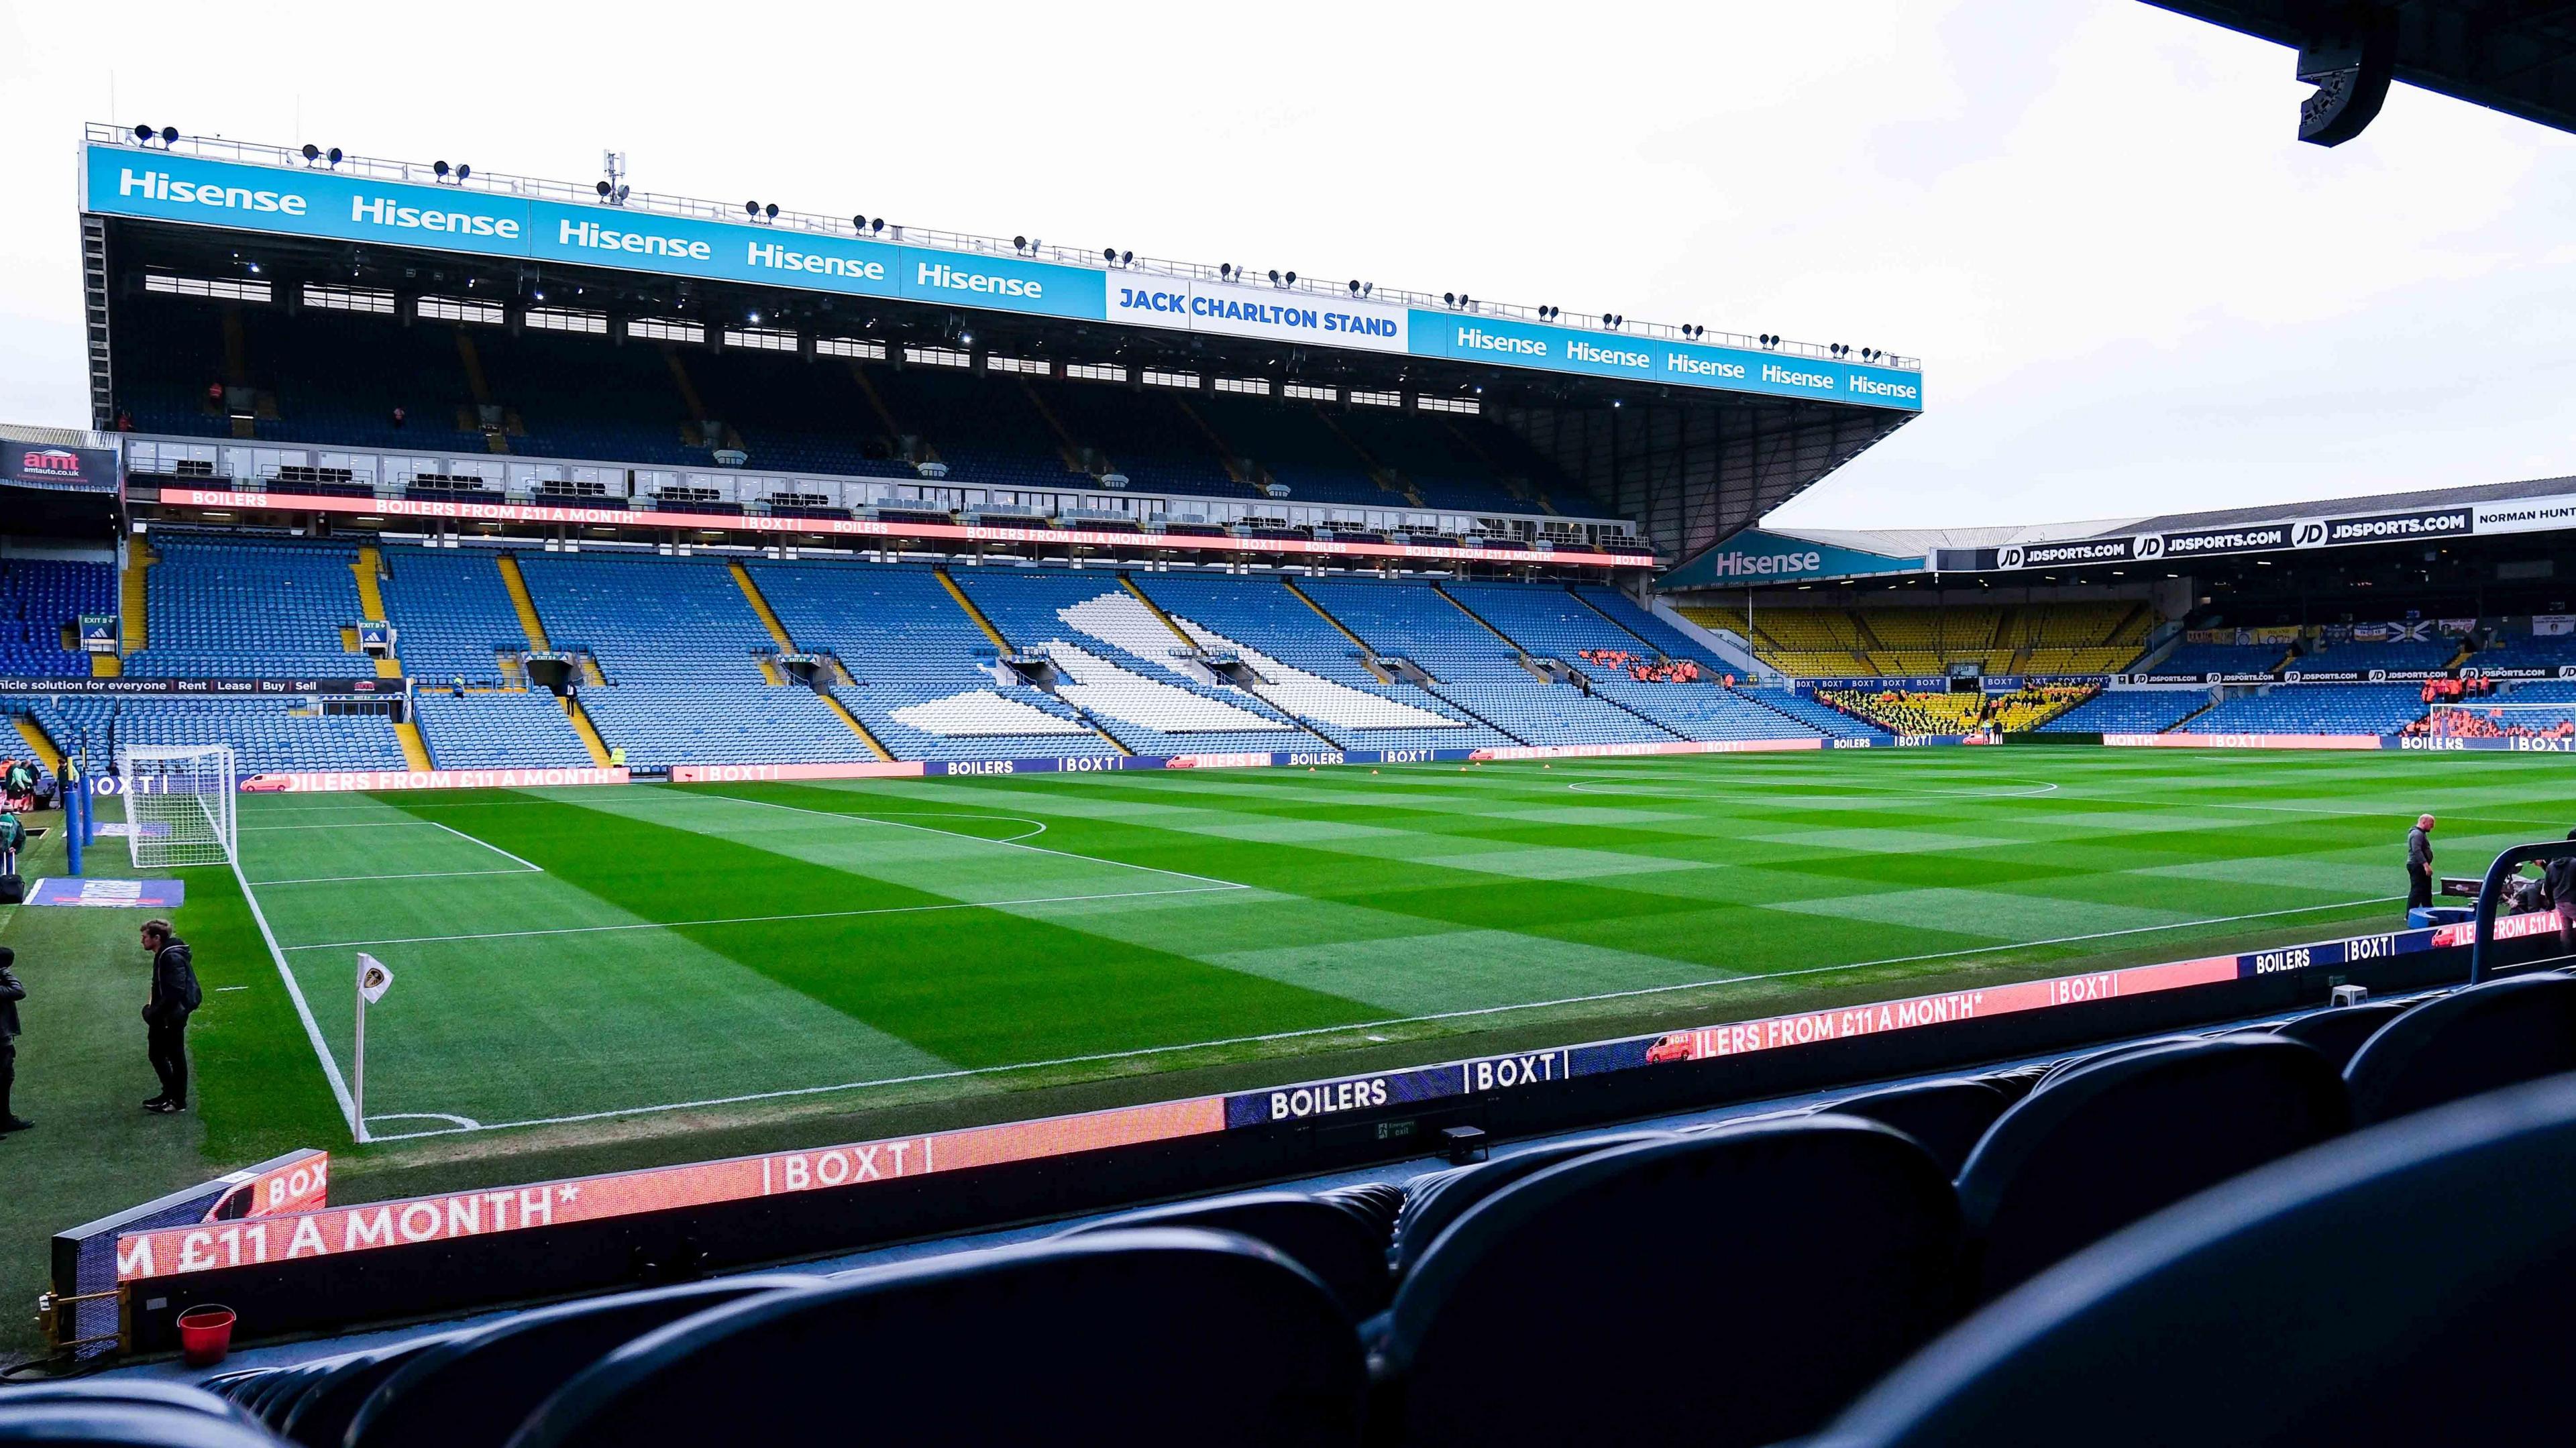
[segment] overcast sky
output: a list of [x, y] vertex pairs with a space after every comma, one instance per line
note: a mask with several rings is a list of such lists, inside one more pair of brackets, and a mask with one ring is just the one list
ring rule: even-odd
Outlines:
[[2576, 240], [2566, 223], [2576, 139], [2401, 86], [2365, 137], [2332, 151], [2296, 144], [2290, 53], [2126, 0], [1279, 6], [799, 4], [585, 7], [118, 4], [111, 9], [9, 1], [1, 12], [0, 421], [86, 424], [73, 156], [81, 122], [102, 120], [587, 181], [607, 146], [628, 151], [637, 188], [1098, 246], [1888, 349], [1925, 358], [1927, 412], [1774, 518], [1826, 528], [2034, 522], [2576, 473], [2576, 350], [2567, 340]]

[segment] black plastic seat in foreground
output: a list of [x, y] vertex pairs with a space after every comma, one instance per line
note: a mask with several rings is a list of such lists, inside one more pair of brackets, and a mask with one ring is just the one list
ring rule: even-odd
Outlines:
[[2344, 1069], [2368, 1038], [2414, 1005], [2404, 1001], [2374, 1001], [2352, 1006], [2317, 1011], [2277, 1024], [2270, 1032], [2284, 1039], [2296, 1040], [2319, 1051], [2339, 1071]]
[[1375, 1353], [1381, 1420], [1371, 1438], [1414, 1445], [1633, 1444], [1756, 1445], [1807, 1433], [1946, 1322], [1961, 1231], [1954, 1195], [1938, 1166], [1917, 1142], [1879, 1124], [1825, 1114], [1629, 1145], [1556, 1165], [1491, 1196], [1444, 1231], [1400, 1286]]
[[2350, 1119], [2341, 1081], [2322, 1055], [2301, 1044], [2269, 1037], [2227, 1037], [2166, 1043], [2113, 1056], [2052, 1079], [2002, 1116], [1973, 1153], [1959, 1177], [1959, 1194], [1972, 1244], [1968, 1284], [1975, 1299], [1990, 1298], [2093, 1241], [2193, 1193], [2344, 1132]]
[[450, 1334], [436, 1334], [347, 1355], [307, 1381], [299, 1392], [270, 1401], [264, 1413], [267, 1422], [283, 1437], [310, 1448], [338, 1448], [354, 1415], [378, 1386], [408, 1362], [447, 1340]]
[[1612, 1133], [1538, 1145], [1439, 1174], [1418, 1184], [1410, 1193], [1395, 1228], [1394, 1261], [1398, 1278], [1409, 1272], [1439, 1235], [1460, 1217], [1495, 1194], [1534, 1174], [1599, 1152], [1647, 1141], [1672, 1139], [1673, 1133], [1654, 1131]]
[[84, 1448], [275, 1448], [282, 1441], [261, 1428], [194, 1408], [131, 1400], [88, 1402], [49, 1397], [17, 1404], [6, 1390], [0, 1390], [0, 1445], [80, 1445]]
[[78, 1407], [122, 1405], [182, 1409], [207, 1414], [244, 1427], [265, 1429], [236, 1403], [203, 1389], [160, 1380], [125, 1376], [21, 1382], [0, 1387], [0, 1403], [18, 1409], [41, 1403], [55, 1403]]
[[2358, 1123], [2373, 1124], [2486, 1091], [2576, 1069], [2576, 978], [2552, 972], [2489, 982], [2428, 1001], [2398, 1016], [2366, 1041], [2344, 1071]]
[[2562, 1443], [2569, 1433], [2568, 1365], [2576, 1355], [2576, 1149], [2576, 1077], [2561, 1077], [2445, 1106], [2318, 1147], [2196, 1196], [2085, 1251], [1980, 1312], [1890, 1376], [1807, 1448], [2064, 1448], [2253, 1447]]
[[1270, 1248], [1238, 1235], [1175, 1227], [1090, 1234], [870, 1269], [811, 1291], [755, 1297], [672, 1323], [619, 1348], [553, 1395], [512, 1441], [514, 1448], [633, 1448], [640, 1444], [945, 1444], [1300, 1445], [1356, 1442], [1365, 1380], [1356, 1336], [1330, 1293], [1313, 1275]]
[[349, 1448], [498, 1448], [549, 1395], [617, 1346], [672, 1321], [757, 1294], [819, 1287], [822, 1277], [759, 1274], [613, 1295], [522, 1312], [492, 1325], [450, 1337], [405, 1362], [377, 1384], [349, 1422], [344, 1440]]
[[1891, 1087], [1832, 1102], [1815, 1109], [1820, 1113], [1848, 1115], [1878, 1122], [1906, 1133], [1931, 1152], [1946, 1174], [1955, 1176], [1983, 1134], [2015, 1099], [1990, 1081], [1960, 1078]]
[[1269, 1246], [1312, 1272], [1332, 1292], [1354, 1324], [1384, 1308], [1392, 1292], [1385, 1237], [1360, 1208], [1296, 1192], [1272, 1191], [1247, 1193], [1136, 1210], [1070, 1229], [1064, 1236], [1147, 1227], [1189, 1227], [1239, 1233]]

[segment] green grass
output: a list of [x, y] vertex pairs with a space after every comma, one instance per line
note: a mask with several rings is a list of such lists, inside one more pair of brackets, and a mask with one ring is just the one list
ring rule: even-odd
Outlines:
[[[202, 1085], [195, 1124], [134, 1114], [149, 1085], [131, 1002], [142, 981], [131, 912], [22, 911], [4, 928], [33, 990], [22, 1075], [40, 1131], [0, 1146], [0, 1162], [47, 1163], [30, 1222], [0, 1250], [0, 1292], [13, 1293], [41, 1233], [295, 1145], [330, 1147], [341, 1201], [1037, 1114], [2118, 964], [2323, 937], [2397, 920], [2402, 832], [2419, 810], [2440, 812], [2443, 869], [2472, 874], [2502, 846], [2562, 834], [2576, 811], [2576, 774], [2527, 756], [2309, 755], [2025, 748], [1410, 767], [244, 799], [243, 870], [312, 1018], [317, 1048], [229, 871], [191, 868], [182, 918], [211, 994], [191, 1037]], [[377, 1144], [355, 1147], [321, 1060], [350, 1073], [355, 952], [392, 966], [397, 982], [371, 1016], [366, 1110]]]

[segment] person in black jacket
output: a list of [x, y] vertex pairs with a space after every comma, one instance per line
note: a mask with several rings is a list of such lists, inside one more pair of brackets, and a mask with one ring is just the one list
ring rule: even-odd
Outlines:
[[20, 1033], [20, 1020], [17, 1003], [24, 998], [25, 990], [10, 969], [14, 962], [14, 950], [0, 945], [0, 1136], [29, 1128], [34, 1123], [12, 1114], [11, 1094], [14, 1083], [14, 1041]]
[[147, 1025], [147, 1044], [150, 1061], [163, 1086], [159, 1094], [142, 1104], [144, 1111], [169, 1115], [186, 1109], [188, 1079], [185, 1034], [189, 1017], [203, 999], [193, 968], [190, 948], [174, 934], [170, 922], [156, 918], [140, 926], [141, 947], [152, 957], [152, 986], [142, 1017]]
[[[2576, 857], [2550, 860], [2543, 868], [2543, 887], [2547, 898], [2556, 915], [2562, 953], [2576, 953]], [[2568, 841], [2576, 841], [2576, 829], [2567, 834]]]
[[2432, 814], [2421, 815], [2406, 837], [2406, 862], [2409, 885], [2407, 904], [2408, 910], [2430, 906], [2433, 898], [2431, 833], [2437, 822]]

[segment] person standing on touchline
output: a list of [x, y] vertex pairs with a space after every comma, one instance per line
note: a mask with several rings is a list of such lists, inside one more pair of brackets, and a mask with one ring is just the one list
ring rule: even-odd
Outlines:
[[193, 969], [191, 949], [175, 935], [169, 921], [155, 918], [140, 926], [141, 947], [152, 957], [152, 986], [144, 1011], [149, 1059], [163, 1086], [159, 1094], [142, 1104], [144, 1111], [171, 1115], [187, 1108], [188, 1071], [185, 1037], [189, 1017], [202, 1002], [202, 992]]

